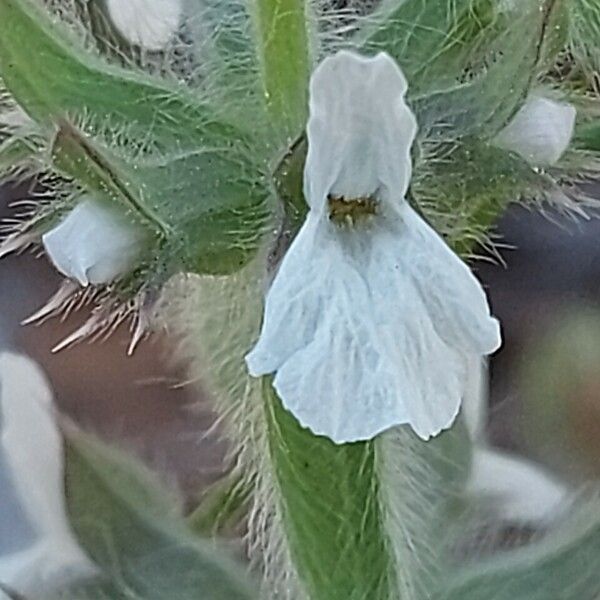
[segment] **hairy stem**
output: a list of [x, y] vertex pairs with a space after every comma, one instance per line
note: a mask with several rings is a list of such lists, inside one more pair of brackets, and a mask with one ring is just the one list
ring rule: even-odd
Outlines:
[[308, 84], [311, 62], [309, 42], [307, 6], [303, 0], [253, 0], [256, 46], [262, 73], [264, 94], [269, 112], [277, 127], [284, 132], [287, 137], [297, 135], [302, 129], [306, 120], [307, 111]]

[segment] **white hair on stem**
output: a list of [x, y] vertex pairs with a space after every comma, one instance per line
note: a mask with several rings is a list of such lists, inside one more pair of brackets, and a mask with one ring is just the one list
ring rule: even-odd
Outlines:
[[289, 551], [283, 528], [279, 488], [273, 471], [268, 442], [267, 420], [262, 392], [262, 383], [248, 376], [243, 357], [254, 341], [261, 317], [262, 268], [265, 261], [265, 254], [261, 254], [236, 275], [221, 277], [183, 275], [173, 278], [165, 288], [158, 310], [161, 318], [174, 336], [180, 340], [176, 355], [188, 364], [192, 382], [202, 382], [211, 394], [216, 413], [220, 416], [219, 426], [230, 448], [230, 462], [241, 479], [240, 485], [250, 491], [250, 502], [245, 540], [248, 554], [252, 562], [264, 575], [265, 592], [283, 600], [303, 600], [306, 596], [300, 585]]

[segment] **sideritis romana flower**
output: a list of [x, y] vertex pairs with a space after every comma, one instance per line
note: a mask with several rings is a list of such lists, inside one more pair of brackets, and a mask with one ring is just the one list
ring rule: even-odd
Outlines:
[[26, 357], [4, 352], [0, 354], [0, 494], [0, 599], [9, 598], [3, 591], [3, 586], [28, 597], [39, 597], [73, 580], [92, 575], [96, 571], [78, 544], [69, 524], [65, 502], [64, 480], [65, 472], [63, 443], [56, 420], [51, 390], [44, 375], [36, 364]]
[[54, 228], [42, 236], [43, 244], [48, 256], [56, 268], [67, 277], [76, 280], [83, 286], [109, 283], [125, 275], [135, 267], [138, 259], [143, 250], [146, 239], [145, 231], [114, 209], [99, 202], [90, 197], [86, 197]]
[[309, 147], [304, 176], [304, 192], [311, 211], [288, 251], [267, 294], [260, 339], [245, 360], [252, 376], [274, 374], [273, 384], [285, 407], [292, 412], [302, 425], [339, 443], [367, 440], [392, 427], [408, 423], [423, 440], [435, 435], [452, 425], [462, 403], [468, 362], [497, 350], [501, 342], [498, 322], [491, 317], [485, 293], [471, 271], [404, 199], [411, 177], [411, 148], [417, 129], [415, 118], [405, 102], [406, 81], [398, 65], [385, 52], [368, 58], [344, 50], [320, 63], [310, 82], [310, 116], [307, 129]]
[[499, 133], [495, 140], [495, 144], [500, 147], [515, 152], [534, 166], [539, 167], [547, 167], [556, 164], [568, 147], [572, 138], [575, 126], [576, 116], [576, 110], [574, 106], [568, 103], [558, 101], [538, 95], [533, 95], [528, 99], [506, 127]]

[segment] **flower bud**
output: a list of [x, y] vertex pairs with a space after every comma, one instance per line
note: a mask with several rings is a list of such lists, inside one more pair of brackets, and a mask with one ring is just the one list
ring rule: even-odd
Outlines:
[[499, 518], [506, 522], [515, 524], [524, 523], [534, 524], [552, 520], [568, 505], [569, 489], [541, 467], [523, 458], [483, 446], [477, 445], [474, 450], [471, 474], [467, 486], [467, 493], [475, 498], [486, 499], [491, 502]]
[[181, 21], [182, 5], [181, 0], [107, 0], [107, 5], [111, 19], [114, 25], [127, 40], [149, 50], [160, 50], [166, 46], [175, 33]]
[[558, 162], [570, 143], [574, 130], [576, 115], [576, 110], [572, 105], [537, 96], [533, 96], [529, 99], [506, 127], [499, 133], [494, 142], [498, 147], [515, 152], [533, 165], [539, 167], [550, 166]]
[[106, 284], [119, 278], [133, 269], [143, 249], [145, 233], [140, 227], [133, 224], [115, 210], [88, 197], [75, 207], [55, 228], [43, 235], [43, 244], [50, 259], [56, 268], [67, 277], [77, 280], [83, 286], [90, 284]]

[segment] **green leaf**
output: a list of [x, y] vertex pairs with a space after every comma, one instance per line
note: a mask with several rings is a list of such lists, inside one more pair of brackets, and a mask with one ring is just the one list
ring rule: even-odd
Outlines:
[[253, 588], [243, 575], [241, 569], [212, 544], [203, 543], [190, 533], [180, 516], [176, 502], [160, 488], [150, 473], [120, 453], [78, 432], [68, 431], [66, 442], [66, 484], [68, 508], [72, 525], [79, 541], [88, 554], [102, 569], [106, 577], [126, 596], [149, 600], [194, 600], [200, 597], [209, 600], [248, 600], [256, 598]]
[[147, 226], [156, 235], [154, 261], [159, 272], [170, 266], [202, 273], [226, 273], [239, 268], [255, 253], [269, 215], [264, 182], [240, 152], [240, 146], [232, 149], [220, 138], [215, 139], [213, 146], [166, 156], [131, 158], [123, 150], [120, 154], [85, 136], [63, 120], [54, 141], [51, 153], [54, 167], [62, 174], [73, 178], [88, 191], [100, 199], [119, 205], [136, 220]]
[[[63, 174], [75, 179], [90, 192], [119, 203], [136, 218], [150, 227], [162, 239], [153, 270], [170, 272], [173, 266], [203, 273], [227, 273], [239, 268], [255, 253], [269, 215], [262, 159], [257, 147], [237, 129], [216, 118], [213, 111], [180, 86], [169, 87], [142, 74], [111, 67], [86, 54], [37, 7], [27, 0], [0, 0], [0, 72], [8, 89], [30, 114], [42, 121], [60, 124], [52, 155], [55, 167]], [[66, 134], [66, 117], [85, 120], [85, 134]], [[120, 132], [117, 140], [109, 135], [110, 149], [103, 141], [108, 130]], [[21, 44], [22, 39], [33, 40], [28, 44]]]
[[525, 0], [519, 7], [517, 14], [511, 14], [501, 32], [491, 40], [479, 61], [465, 80], [456, 81], [453, 86], [421, 96], [412, 96], [412, 103], [421, 128], [426, 132], [436, 131], [442, 135], [449, 138], [465, 135], [478, 135], [490, 139], [510, 121], [525, 100], [537, 79], [553, 60], [560, 45], [556, 40], [563, 38], [567, 31], [566, 14], [562, 0]]
[[0, 181], [6, 175], [17, 165], [27, 160], [31, 155], [35, 153], [36, 149], [34, 145], [29, 143], [26, 139], [18, 137], [11, 137], [0, 142]]
[[357, 44], [369, 51], [385, 50], [395, 57], [403, 69], [409, 82], [409, 100], [415, 110], [422, 133], [430, 133], [432, 128], [437, 128], [449, 138], [478, 132], [490, 137], [506, 124], [522, 103], [539, 75], [551, 66], [557, 54], [565, 45], [568, 32], [567, 6], [565, 0], [524, 0], [514, 7], [490, 0], [455, 0], [448, 2], [433, 0], [407, 0], [399, 3], [385, 3]]
[[283, 139], [294, 137], [303, 130], [307, 118], [308, 96], [308, 85], [311, 69], [311, 55], [308, 30], [309, 21], [308, 4], [303, 0], [252, 0], [252, 6], [255, 29], [256, 50], [261, 68], [263, 88], [268, 109], [274, 120], [275, 128], [282, 128], [281, 134]]
[[531, 546], [509, 552], [461, 570], [454, 570], [447, 573], [442, 590], [435, 596], [435, 600], [479, 600], [490, 598], [498, 600], [597, 600], [600, 594], [600, 505], [596, 499], [579, 510], [557, 531]]
[[[222, 71], [228, 76], [233, 76], [237, 79], [243, 79], [248, 76], [255, 77], [256, 73], [256, 63], [258, 58], [255, 54], [253, 35], [248, 3], [243, 0], [201, 0], [196, 3], [197, 12], [190, 15], [189, 26], [195, 39], [202, 40], [202, 48], [199, 60], [214, 62], [217, 69]], [[207, 31], [212, 38], [208, 41], [208, 49], [206, 39]]]
[[0, 0], [0, 74], [6, 87], [18, 102], [34, 119], [47, 123], [64, 117], [85, 119], [86, 131], [92, 132], [107, 129], [128, 135], [142, 145], [157, 143], [162, 146], [176, 147], [203, 146], [206, 133], [216, 130], [235, 139], [237, 133], [215, 119], [214, 110], [191, 94], [185, 87], [174, 82], [166, 83], [138, 72], [110, 66], [96, 57], [86, 54], [65, 28], [50, 19], [49, 15], [29, 0]]
[[147, 202], [176, 233], [170, 240], [170, 248], [189, 270], [200, 273], [228, 273], [239, 269], [256, 253], [270, 216], [267, 186], [261, 174], [255, 170], [248, 157], [238, 152], [241, 147], [230, 148], [225, 140], [215, 140], [215, 146], [159, 157], [149, 157], [134, 162], [130, 172], [132, 181], [137, 181], [144, 191]]
[[595, 0], [576, 0], [569, 3], [571, 29], [570, 27], [569, 43], [570, 49], [577, 63], [581, 68], [592, 85], [600, 67], [600, 48], [598, 42], [600, 38], [600, 4]]
[[66, 121], [61, 121], [51, 147], [51, 156], [54, 167], [64, 175], [73, 178], [87, 190], [97, 196], [104, 197], [108, 201], [120, 205], [148, 227], [154, 230], [155, 234], [166, 238], [170, 233], [170, 227], [143, 201], [142, 190], [133, 186], [115, 159], [110, 156], [108, 149], [104, 152]]
[[463, 72], [468, 61], [486, 38], [493, 34], [498, 15], [497, 3], [492, 0], [452, 0], [444, 3], [434, 0], [405, 0], [401, 2], [384, 2], [379, 10], [372, 16], [372, 22], [361, 35], [360, 47], [369, 52], [384, 50], [397, 59], [410, 83], [411, 93], [418, 94], [436, 87], [442, 87], [456, 80]]
[[575, 146], [585, 151], [596, 152], [600, 152], [600, 121], [596, 120], [583, 123], [577, 125], [575, 133]]

